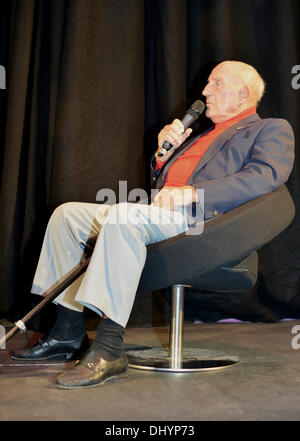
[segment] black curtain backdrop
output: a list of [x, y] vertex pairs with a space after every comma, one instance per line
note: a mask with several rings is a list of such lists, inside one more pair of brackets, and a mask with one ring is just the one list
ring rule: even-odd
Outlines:
[[[300, 318], [299, 278], [300, 274], [300, 196], [298, 143], [300, 127], [299, 105], [300, 91], [292, 87], [292, 66], [300, 64], [300, 2], [295, 0], [6, 0], [0, 0], [0, 64], [6, 68], [6, 90], [0, 90], [0, 160], [1, 180], [0, 315], [14, 318], [30, 305], [30, 288], [48, 219], [56, 206], [67, 201], [95, 202], [97, 191], [105, 187], [118, 192], [119, 181], [127, 181], [128, 191], [137, 187], [149, 189], [149, 160], [156, 147], [157, 135], [162, 126], [176, 117], [181, 117], [188, 105], [201, 96], [201, 91], [212, 68], [219, 62], [230, 59], [244, 61], [256, 67], [267, 83], [267, 92], [258, 110], [261, 117], [285, 117], [293, 126], [296, 138], [296, 157], [294, 169], [288, 183], [297, 211], [295, 219], [289, 228], [261, 251], [259, 280], [255, 288], [247, 293], [225, 295], [192, 291], [186, 296], [186, 314], [192, 319], [215, 320], [226, 317], [257, 321], [275, 321], [285, 317]], [[132, 317], [142, 324], [150, 320], [155, 323], [165, 313], [167, 293], [146, 294], [136, 299]], [[194, 129], [203, 130], [210, 126], [210, 121], [203, 117]]]

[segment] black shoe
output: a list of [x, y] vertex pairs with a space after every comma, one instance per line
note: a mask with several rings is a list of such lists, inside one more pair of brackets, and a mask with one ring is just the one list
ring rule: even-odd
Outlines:
[[58, 376], [56, 380], [56, 385], [60, 388], [68, 389], [85, 388], [95, 387], [122, 376], [126, 373], [128, 365], [126, 354], [124, 352], [116, 361], [107, 361], [102, 358], [99, 352], [92, 349], [90, 349], [82, 360], [73, 368], [67, 370]]
[[89, 340], [86, 334], [83, 339], [77, 339], [65, 341], [59, 341], [49, 335], [41, 339], [40, 339], [38, 343], [31, 347], [31, 348], [20, 351], [16, 351], [12, 353], [11, 358], [15, 360], [24, 361], [45, 361], [43, 360], [57, 361], [75, 359], [79, 359], [82, 354], [89, 348]]

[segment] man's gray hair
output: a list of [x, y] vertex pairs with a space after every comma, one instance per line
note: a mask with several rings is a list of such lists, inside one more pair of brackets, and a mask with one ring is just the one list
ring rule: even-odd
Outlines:
[[228, 64], [234, 71], [245, 83], [249, 88], [255, 99], [257, 104], [259, 103], [264, 94], [266, 85], [262, 77], [254, 67], [246, 63], [238, 61], [232, 61], [226, 61], [220, 64]]

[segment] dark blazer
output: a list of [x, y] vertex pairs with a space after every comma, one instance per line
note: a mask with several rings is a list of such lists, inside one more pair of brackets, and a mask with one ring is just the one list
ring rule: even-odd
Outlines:
[[[187, 183], [198, 189], [204, 189], [204, 219], [209, 219], [226, 212], [263, 194], [273, 191], [287, 181], [293, 167], [294, 155], [294, 136], [292, 128], [286, 120], [275, 118], [261, 119], [257, 113], [240, 121], [223, 132], [211, 145], [198, 163]], [[161, 189], [165, 182], [168, 171], [177, 158], [182, 154], [197, 140], [207, 132], [188, 140], [179, 147], [159, 171], [155, 172], [155, 157], [151, 160], [152, 180], [156, 188]]]

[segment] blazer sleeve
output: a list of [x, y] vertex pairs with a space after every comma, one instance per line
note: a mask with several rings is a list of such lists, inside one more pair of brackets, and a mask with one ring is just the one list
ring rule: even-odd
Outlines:
[[156, 186], [154, 185], [157, 177], [160, 171], [161, 170], [155, 170], [156, 166], [156, 159], [154, 153], [153, 155], [150, 162], [150, 178], [151, 180], [150, 185], [152, 186]]
[[250, 153], [248, 160], [240, 170], [234, 174], [197, 183], [194, 181], [192, 185], [197, 189], [204, 189], [204, 217], [207, 219], [226, 212], [259, 196], [266, 193], [271, 192], [286, 182], [292, 170], [294, 158], [294, 136], [292, 128], [286, 120], [280, 119], [267, 119], [265, 125], [258, 134], [252, 147]]

